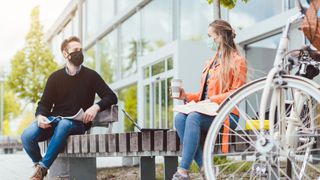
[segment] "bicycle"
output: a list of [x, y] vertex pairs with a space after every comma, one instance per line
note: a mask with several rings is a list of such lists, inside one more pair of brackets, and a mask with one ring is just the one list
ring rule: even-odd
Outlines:
[[[207, 135], [204, 148], [204, 162], [205, 176], [209, 179], [307, 179], [319, 179], [320, 175], [320, 107], [320, 86], [311, 79], [319, 73], [320, 62], [319, 53], [309, 48], [301, 49], [287, 52], [290, 28], [291, 24], [300, 21], [304, 18], [303, 8], [299, 0], [296, 0], [301, 12], [289, 19], [283, 31], [279, 46], [275, 57], [274, 66], [269, 72], [267, 77], [259, 79], [249, 83], [232, 93], [221, 105]], [[224, 121], [228, 118], [233, 109], [238, 109], [241, 119], [245, 120], [247, 129], [241, 123], [231, 119], [238, 125], [237, 129], [231, 129], [224, 125]], [[239, 141], [230, 141], [227, 145], [233, 148], [227, 153], [222, 153], [216, 150], [218, 146], [223, 145], [220, 137], [224, 135], [231, 136]], [[229, 134], [223, 134], [221, 128], [229, 128]], [[241, 145], [245, 147], [242, 151], [235, 148]], [[297, 74], [292, 75], [293, 70], [298, 70]]]

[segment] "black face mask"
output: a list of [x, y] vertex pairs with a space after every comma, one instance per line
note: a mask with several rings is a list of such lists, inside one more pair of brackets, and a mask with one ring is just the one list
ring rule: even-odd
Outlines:
[[76, 66], [80, 66], [83, 62], [84, 58], [82, 51], [75, 51], [77, 52], [73, 52], [69, 54], [70, 58], [70, 60], [69, 58], [70, 62]]

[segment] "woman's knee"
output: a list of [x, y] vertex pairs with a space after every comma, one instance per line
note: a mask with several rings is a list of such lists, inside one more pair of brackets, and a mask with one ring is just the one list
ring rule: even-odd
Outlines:
[[175, 125], [176, 129], [181, 128], [181, 126], [184, 126], [186, 118], [187, 118], [187, 115], [186, 115], [182, 113], [178, 113], [175, 117]]
[[201, 114], [196, 112], [193, 112], [189, 113], [189, 114], [186, 120], [186, 123], [190, 125], [200, 125], [201, 118]]

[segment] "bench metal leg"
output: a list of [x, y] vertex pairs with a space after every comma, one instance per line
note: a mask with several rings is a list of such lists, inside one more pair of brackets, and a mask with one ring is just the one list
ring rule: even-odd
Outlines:
[[156, 176], [155, 171], [155, 157], [140, 157], [140, 180], [155, 180]]
[[58, 157], [54, 162], [50, 168], [49, 171], [49, 180], [64, 179], [72, 179], [81, 180], [96, 179], [97, 175], [96, 170], [96, 158], [74, 158], [62, 157]]
[[164, 159], [164, 179], [167, 180], [171, 180], [173, 176], [173, 175], [176, 171], [178, 166], [178, 157], [176, 156], [165, 156]]

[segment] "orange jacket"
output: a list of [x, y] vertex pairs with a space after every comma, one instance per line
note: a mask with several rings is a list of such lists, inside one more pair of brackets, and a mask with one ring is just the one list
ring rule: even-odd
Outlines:
[[[234, 91], [243, 85], [246, 81], [247, 67], [245, 59], [237, 53], [233, 53], [232, 55], [234, 63], [238, 65], [236, 66], [241, 74], [241, 76], [234, 76], [231, 72], [229, 73], [231, 81], [231, 86], [228, 91], [221, 93], [220, 92], [220, 81], [217, 77], [217, 73], [219, 73], [221, 67], [219, 64], [212, 68], [211, 71], [211, 75], [209, 79], [208, 80], [208, 85], [207, 89], [208, 89], [207, 95], [208, 93], [208, 98], [213, 102], [220, 104]], [[196, 102], [200, 101], [204, 90], [204, 88], [206, 81], [206, 77], [210, 69], [210, 68], [214, 61], [214, 59], [211, 59], [207, 64], [203, 70], [202, 78], [201, 79], [201, 87], [199, 92], [195, 93], [186, 93], [188, 100], [188, 102], [192, 101], [192, 100]], [[239, 112], [236, 110], [233, 111], [234, 114], [239, 115]]]
[[[237, 53], [232, 53], [232, 57], [241, 75], [235, 77], [230, 71], [229, 75], [231, 80], [231, 86], [228, 91], [220, 93], [220, 81], [217, 76], [222, 67], [220, 65], [216, 65], [210, 70], [210, 68], [214, 61], [214, 59], [211, 59], [204, 69], [201, 80], [201, 90], [197, 93], [187, 93], [187, 97], [189, 102], [193, 100], [196, 102], [200, 101], [203, 93], [206, 81], [206, 77], [209, 71], [211, 71], [210, 77], [208, 80], [208, 85], [207, 89], [208, 89], [207, 95], [211, 102], [216, 102], [214, 103], [220, 104], [234, 91], [243, 85], [246, 81], [247, 67], [245, 59]], [[224, 121], [222, 141], [222, 145], [221, 149], [223, 153], [229, 153], [229, 129], [230, 125], [229, 116], [228, 118]], [[231, 112], [239, 116], [238, 110], [236, 108]]]

